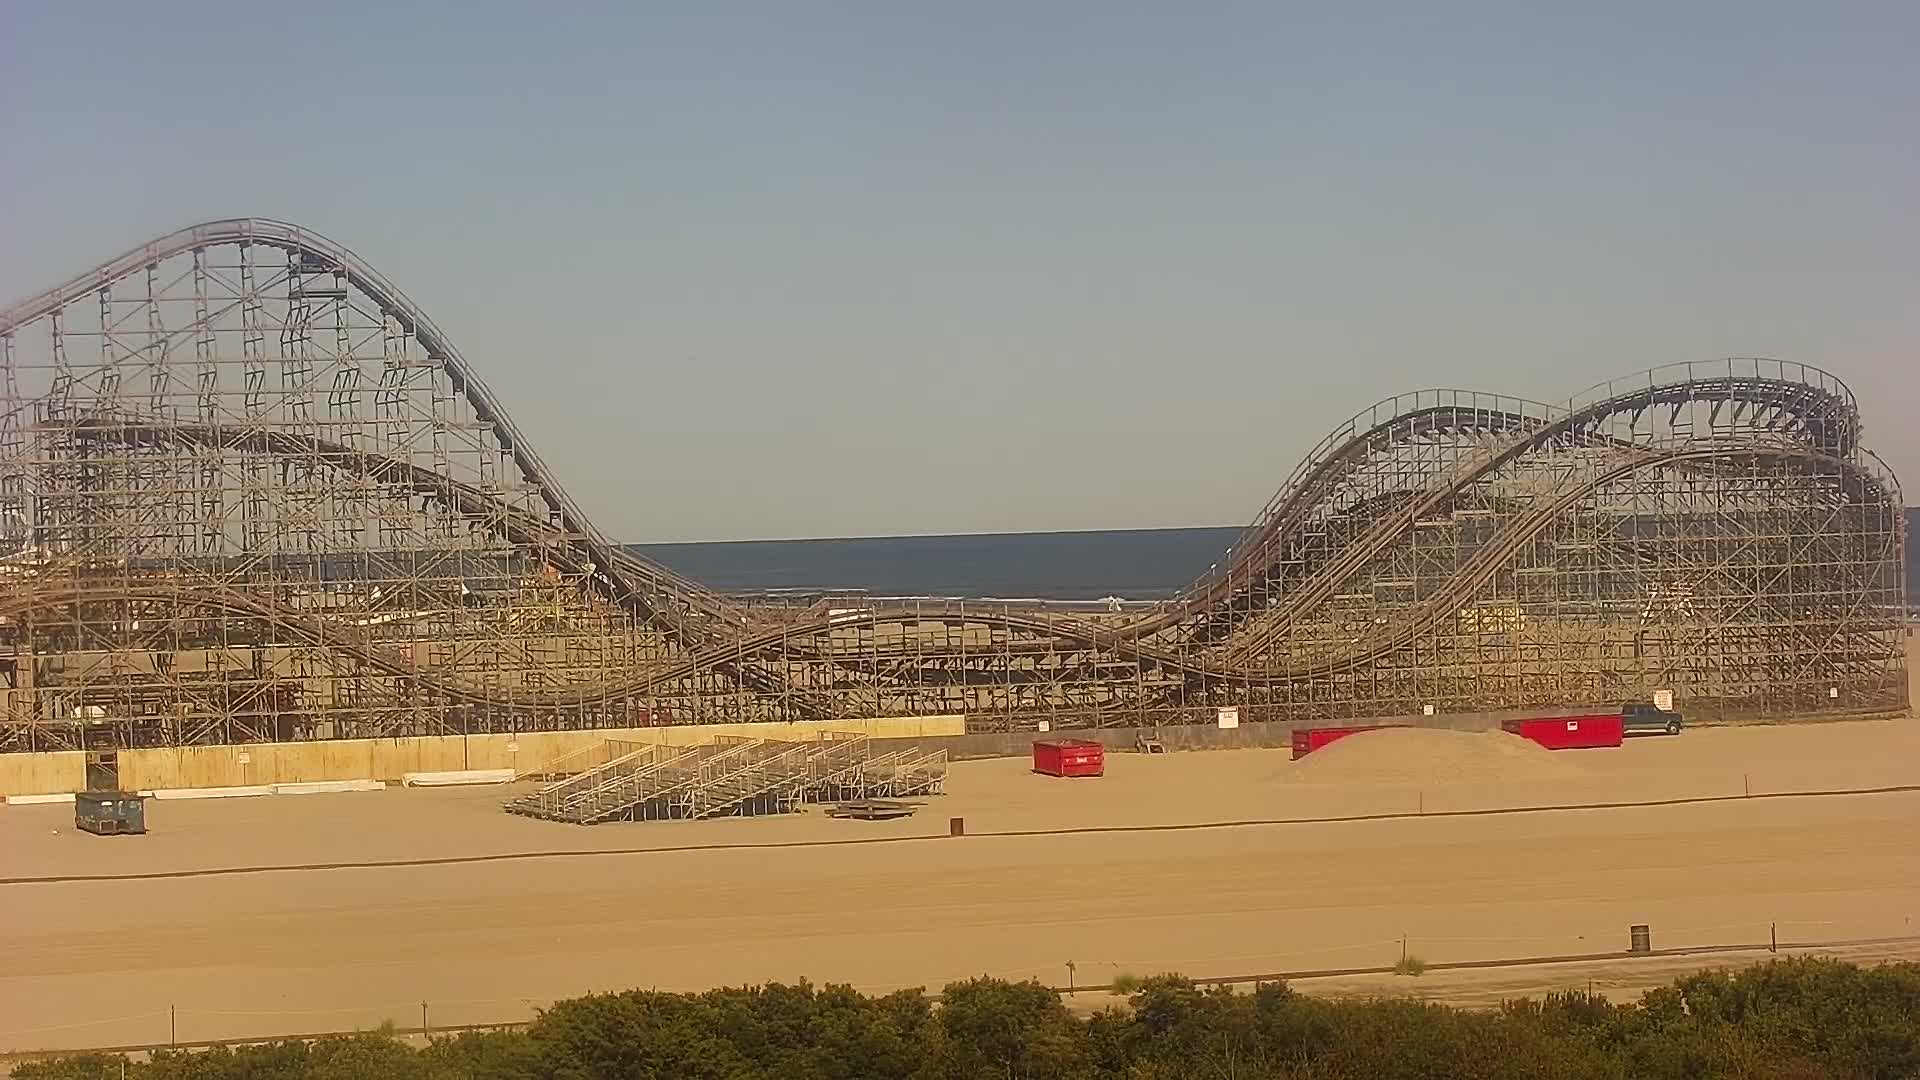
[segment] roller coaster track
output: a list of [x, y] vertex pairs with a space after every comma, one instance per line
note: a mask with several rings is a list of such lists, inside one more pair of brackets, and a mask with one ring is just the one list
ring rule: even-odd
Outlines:
[[[1372, 452], [1423, 433], [1465, 427], [1491, 434], [1513, 432], [1503, 444], [1495, 444], [1423, 494], [1420, 501], [1376, 527], [1374, 535], [1355, 544], [1309, 590], [1289, 596], [1289, 620], [1323, 599], [1351, 569], [1364, 564], [1435, 506], [1520, 456], [1553, 440], [1574, 438], [1607, 416], [1690, 398], [1760, 404], [1789, 409], [1806, 429], [1820, 432], [1819, 445], [1834, 457], [1845, 457], [1858, 433], [1851, 400], [1790, 381], [1732, 377], [1644, 387], [1564, 411], [1531, 402], [1534, 413], [1439, 406], [1401, 414], [1350, 437], [1316, 461], [1274, 499], [1267, 514], [1237, 542], [1226, 572], [1207, 576], [1161, 610], [1145, 614], [1132, 628], [1138, 634], [1151, 634], [1223, 604], [1231, 592], [1265, 576], [1277, 541], [1284, 538], [1304, 513], [1321, 504], [1344, 476], [1356, 471]], [[1639, 449], [1618, 440], [1596, 440], [1592, 443], [1626, 451]]]
[[[611, 601], [644, 619], [672, 607], [624, 589], [625, 582], [653, 583], [652, 564], [619, 547], [610, 548], [610, 564], [625, 573], [610, 575], [593, 573], [592, 552], [552, 522], [502, 501], [498, 496], [398, 458], [355, 449], [301, 433], [266, 428], [228, 427], [178, 422], [158, 423], [139, 417], [95, 417], [61, 427], [64, 433], [134, 446], [182, 444], [207, 449], [303, 459], [438, 500], [465, 519], [485, 525], [509, 544], [533, 546], [563, 569], [580, 574]], [[227, 613], [262, 616], [318, 645], [346, 647], [355, 657], [391, 673], [418, 678], [417, 666], [361, 635], [303, 616], [298, 612], [255, 595], [253, 602], [219, 605]], [[671, 624], [684, 647], [711, 645], [729, 640], [724, 625], [752, 626], [754, 621], [709, 593], [690, 593], [684, 606], [697, 614]], [[765, 674], [722, 658], [715, 667], [759, 691], [782, 689]], [[454, 679], [422, 682], [465, 702], [483, 701], [485, 693]], [[197, 586], [207, 596], [228, 596], [234, 591], [216, 577], [208, 577]], [[807, 707], [812, 715], [830, 716], [832, 710], [816, 703]]]
[[[806, 715], [834, 715], [822, 685], [881, 685], [890, 677], [843, 662], [846, 640], [868, 641], [863, 657], [911, 661], [913, 626], [930, 621], [985, 627], [1005, 649], [1101, 654], [1192, 684], [1268, 687], [1358, 670], [1443, 627], [1563, 516], [1627, 476], [1669, 470], [1727, 478], [1744, 469], [1813, 472], [1858, 487], [1869, 501], [1899, 506], [1897, 485], [1859, 445], [1859, 415], [1850, 390], [1817, 369], [1757, 360], [1657, 369], [1629, 383], [1604, 384], [1562, 405], [1438, 390], [1387, 399], [1336, 428], [1308, 455], [1219, 564], [1177, 596], [1131, 618], [1106, 621], [989, 606], [936, 613], [887, 609], [778, 623], [606, 540], [545, 464], [494, 393], [417, 305], [351, 251], [296, 225], [236, 218], [174, 232], [0, 313], [0, 334], [11, 358], [13, 334], [175, 257], [219, 246], [264, 247], [287, 253], [289, 274], [335, 274], [367, 298], [421, 347], [510, 460], [539, 507], [514, 504], [498, 485], [470, 482], [412, 459], [323, 435], [326, 422], [278, 423], [257, 415], [192, 420], [115, 405], [47, 414], [26, 424], [26, 399], [13, 395], [11, 359], [4, 420], [16, 437], [35, 435], [81, 447], [114, 447], [123, 460], [216, 457], [308, 462], [386, 493], [422, 497], [511, 548], [531, 550], [602, 599], [672, 639], [679, 653], [649, 663], [612, 665], [570, 682], [512, 685], [497, 672], [437, 671], [367, 628], [304, 609], [241, 576], [175, 568], [167, 575], [145, 575], [129, 564], [109, 576], [28, 570], [7, 579], [0, 616], [57, 625], [64, 609], [154, 606], [264, 622], [284, 637], [339, 654], [423, 692], [488, 709], [563, 708], [664, 693], [714, 671], [755, 692], [779, 694]], [[1308, 624], [1324, 623], [1330, 600], [1414, 535], [1480, 490], [1503, 507], [1495, 529], [1479, 537], [1439, 584], [1349, 639], [1293, 641]], [[1676, 422], [1683, 408], [1711, 411], [1713, 434], [1700, 435]], [[1532, 488], [1498, 490], [1516, 469], [1531, 465]], [[795, 658], [824, 666], [798, 682], [785, 664]], [[1382, 482], [1381, 469], [1411, 460], [1417, 465]], [[898, 644], [881, 645], [881, 627], [899, 627]], [[1326, 540], [1328, 520], [1355, 521]], [[193, 330], [166, 331], [164, 348]], [[81, 547], [65, 561], [100, 556]]]
[[[368, 637], [253, 593], [231, 589], [216, 581], [149, 586], [137, 582], [94, 589], [27, 590], [0, 601], [0, 615], [91, 602], [146, 602], [265, 619], [311, 643], [341, 649], [368, 664], [464, 702], [511, 707], [556, 707], [635, 695], [736, 657], [750, 656], [787, 640], [830, 631], [837, 624], [831, 620], [788, 627], [715, 648], [652, 672], [624, 673], [616, 680], [577, 687], [531, 687], [504, 694], [499, 686], [446, 678], [418, 666]], [[1126, 634], [1067, 622], [994, 613], [978, 620], [1064, 641], [1085, 649], [1110, 649], [1132, 661], [1159, 665], [1188, 676], [1257, 684], [1291, 681], [1346, 670], [1406, 644], [1439, 621], [1453, 617], [1462, 603], [1562, 512], [1601, 485], [1642, 468], [1715, 459], [1725, 451], [1695, 448], [1653, 452], [1616, 466], [1519, 518], [1455, 577], [1447, 589], [1392, 626], [1363, 638], [1342, 654], [1261, 670], [1197, 663], [1180, 655], [1138, 644]], [[870, 625], [894, 625], [919, 622], [924, 616], [908, 613], [876, 613]], [[1823, 455], [1802, 450], [1779, 450], [1778, 456], [1832, 462]]]
[[[136, 416], [91, 417], [59, 428], [72, 435], [133, 446], [184, 445], [203, 449], [299, 458], [382, 484], [436, 499], [461, 517], [486, 527], [509, 544], [533, 546], [567, 570], [582, 574], [605, 598], [644, 617], [662, 613], [654, 599], [616, 586], [629, 582], [653, 583], [654, 564], [621, 547], [610, 548], [610, 563], [624, 573], [616, 575], [595, 574], [591, 548], [576, 542], [578, 538], [547, 519], [505, 502], [497, 494], [453, 479], [400, 458], [353, 448], [303, 433], [270, 428], [156, 421]], [[685, 607], [713, 620], [679, 624], [680, 634], [691, 646], [718, 640], [715, 624], [753, 625], [742, 609], [702, 590], [687, 595]]]
[[[1684, 388], [1650, 387], [1550, 420], [1520, 412], [1435, 408], [1395, 418], [1347, 441], [1301, 488], [1325, 493], [1337, 480], [1326, 475], [1355, 469], [1357, 459], [1395, 433], [1458, 429], [1463, 412], [1478, 431], [1516, 433], [1505, 442], [1462, 461], [1412, 502], [1374, 523], [1368, 532], [1344, 545], [1337, 559], [1286, 596], [1287, 604], [1257, 637], [1236, 642], [1227, 657], [1236, 661], [1258, 650], [1320, 604], [1346, 578], [1380, 554], [1437, 507], [1519, 455], [1555, 439], [1577, 438], [1580, 428], [1609, 413], [1648, 407], [1674, 397]], [[535, 544], [563, 559], [570, 552], [582, 558], [567, 561], [567, 569], [591, 571], [590, 553], [571, 546], [569, 536], [546, 521], [502, 502], [497, 496], [406, 461], [283, 430], [153, 421], [136, 417], [90, 418], [71, 429], [81, 434], [137, 445], [176, 442], [209, 448], [309, 458], [350, 473], [438, 498], [461, 516], [493, 526], [507, 542]], [[1134, 621], [1101, 627], [1068, 618], [1048, 624], [1056, 634], [1089, 644], [1104, 631], [1110, 638], [1123, 630], [1145, 637], [1190, 616], [1225, 606], [1222, 592], [1232, 581], [1257, 579], [1264, 574], [1274, 541], [1285, 536], [1304, 500], [1297, 494], [1285, 500], [1253, 534], [1253, 542], [1236, 545], [1237, 557], [1226, 575], [1201, 583], [1165, 610], [1152, 612]], [[1765, 402], [1782, 384], [1750, 380], [1710, 380], [1695, 384], [1702, 396], [1731, 401]], [[612, 599], [650, 615], [654, 609], [632, 593], [612, 593], [611, 583], [629, 577], [643, 581], [653, 565], [621, 548], [612, 548], [612, 561], [633, 574], [592, 578]], [[1665, 459], [1615, 438], [1595, 442], [1635, 463], [1611, 476], [1658, 462], [1720, 464], [1724, 452], [1710, 451]], [[708, 601], [697, 608], [734, 625], [752, 625], [745, 614], [720, 598], [695, 594]], [[1807, 400], [1806, 387], [1790, 383], [1782, 400], [1808, 404], [1807, 416], [1827, 416], [1840, 401]], [[702, 626], [688, 644], [715, 646], [723, 655], [741, 648], [735, 636], [716, 640], [712, 628]]]
[[[1101, 628], [1080, 621], [1035, 619], [995, 614], [979, 615], [976, 620], [1054, 638], [1087, 649], [1108, 648], [1131, 660], [1154, 663], [1184, 674], [1235, 683], [1267, 684], [1313, 677], [1349, 669], [1399, 647], [1439, 621], [1455, 617], [1461, 603], [1492, 577], [1506, 560], [1532, 540], [1558, 514], [1592, 492], [1593, 488], [1639, 469], [1723, 457], [1725, 450], [1696, 448], [1654, 452], [1611, 469], [1529, 513], [1488, 546], [1439, 595], [1416, 609], [1410, 618], [1357, 641], [1354, 648], [1335, 657], [1308, 661], [1273, 670], [1258, 670], [1196, 662], [1171, 651], [1140, 644], [1120, 626]], [[826, 631], [833, 626], [831, 620], [784, 629], [733, 645], [734, 651], [749, 654], [778, 644], [782, 639]], [[696, 657], [651, 676], [653, 681], [665, 681], [690, 674], [710, 657]], [[925, 617], [915, 614], [876, 613], [875, 624], [912, 623]], [[1783, 450], [1772, 456], [1830, 463], [1832, 459], [1809, 451]]]
[[[618, 549], [600, 534], [519, 430], [494, 392], [418, 305], [350, 250], [295, 224], [247, 217], [210, 222], [171, 233], [0, 312], [0, 339], [32, 321], [52, 314], [119, 279], [175, 256], [221, 244], [258, 245], [278, 249], [334, 269], [395, 317], [418, 339], [431, 359], [444, 365], [456, 390], [471, 403], [479, 420], [490, 425], [501, 446], [510, 450], [517, 468], [554, 514], [558, 528], [570, 535], [594, 571], [606, 579], [603, 590], [624, 597], [669, 596], [689, 609], [718, 620], [748, 625], [739, 608], [666, 567]], [[685, 619], [674, 611], [670, 621], [681, 624]]]

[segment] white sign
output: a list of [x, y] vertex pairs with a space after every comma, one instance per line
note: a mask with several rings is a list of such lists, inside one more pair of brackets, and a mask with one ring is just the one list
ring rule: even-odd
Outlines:
[[251, 760], [250, 755], [247, 751], [240, 751], [237, 755], [237, 763], [241, 765], [249, 765]]
[[1038, 720], [1038, 731], [1044, 733], [1050, 731], [1050, 721], [1044, 719]]
[[507, 752], [512, 753], [517, 753], [519, 749], [518, 741], [509, 741], [506, 745]]
[[1830, 699], [1837, 699], [1839, 696], [1839, 691], [1837, 687], [1830, 687], [1829, 694]]
[[1239, 712], [1238, 707], [1223, 707], [1218, 709], [1218, 726], [1222, 729], [1236, 729], [1239, 724]]
[[1672, 689], [1655, 690], [1653, 703], [1656, 708], [1663, 711], [1672, 711], [1674, 698]]
[[1427, 716], [1431, 716], [1435, 715], [1435, 706], [1431, 704], [1427, 704], [1423, 706], [1423, 714]]

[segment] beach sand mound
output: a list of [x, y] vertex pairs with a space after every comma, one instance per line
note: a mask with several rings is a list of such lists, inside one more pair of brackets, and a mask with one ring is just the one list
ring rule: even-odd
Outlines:
[[1576, 775], [1580, 770], [1573, 763], [1531, 741], [1503, 731], [1473, 732], [1425, 728], [1386, 728], [1349, 735], [1292, 763], [1280, 776], [1290, 783], [1432, 786], [1493, 781], [1553, 781]]

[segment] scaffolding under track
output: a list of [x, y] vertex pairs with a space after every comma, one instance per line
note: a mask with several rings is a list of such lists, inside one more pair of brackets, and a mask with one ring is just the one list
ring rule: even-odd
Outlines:
[[346, 249], [295, 225], [245, 218], [172, 233], [0, 313], [0, 752], [603, 728], [746, 721], [965, 714], [971, 730], [1210, 722], [1233, 706], [1243, 719], [1327, 719], [1614, 703], [1671, 689], [1680, 707], [1701, 719], [1890, 713], [1906, 708], [1902, 498], [1895, 478], [1860, 442], [1860, 411], [1845, 384], [1813, 367], [1768, 360], [1724, 360], [1660, 368], [1551, 404], [1446, 389], [1392, 397], [1354, 416], [1311, 451], [1241, 539], [1188, 591], [1145, 609], [1092, 613], [1079, 606], [927, 599], [779, 608], [732, 601], [612, 543], [595, 528], [451, 340], [407, 296]]

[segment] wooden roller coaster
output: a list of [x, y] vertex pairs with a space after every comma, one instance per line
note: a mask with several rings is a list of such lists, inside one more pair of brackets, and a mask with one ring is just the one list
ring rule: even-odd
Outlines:
[[1860, 413], [1849, 389], [1821, 370], [1772, 360], [1723, 360], [1658, 368], [1551, 404], [1445, 389], [1393, 397], [1357, 414], [1315, 446], [1233, 548], [1179, 597], [1130, 613], [944, 598], [789, 610], [736, 602], [613, 543], [596, 528], [448, 336], [396, 287], [345, 248], [292, 224], [243, 218], [200, 225], [153, 241], [0, 313], [0, 751], [603, 728], [761, 720], [964, 714], [973, 730], [1208, 722], [1229, 706], [1247, 720], [1351, 718], [1636, 699], [1666, 687], [1699, 718], [1884, 713], [1906, 708], [1902, 500], [1896, 480], [1860, 442]]

